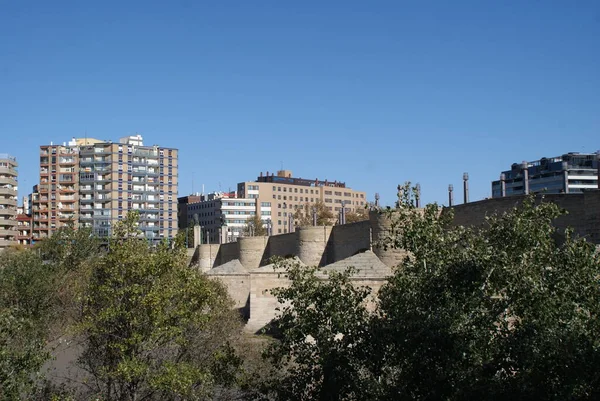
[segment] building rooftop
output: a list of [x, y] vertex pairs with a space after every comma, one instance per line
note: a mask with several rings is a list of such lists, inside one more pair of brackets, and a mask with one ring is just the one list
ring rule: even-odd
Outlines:
[[344, 182], [324, 180], [320, 180], [317, 178], [313, 180], [312, 179], [296, 178], [292, 176], [292, 172], [289, 170], [279, 170], [277, 174], [271, 173], [270, 175], [268, 170], [264, 176], [262, 171], [256, 181], [257, 182], [263, 182], [287, 184], [296, 185], [317, 187], [315, 186], [325, 186], [342, 188], [346, 188], [346, 184]]

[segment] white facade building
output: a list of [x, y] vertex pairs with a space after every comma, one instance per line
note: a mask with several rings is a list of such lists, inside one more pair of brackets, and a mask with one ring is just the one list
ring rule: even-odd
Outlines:
[[187, 204], [187, 214], [188, 226], [193, 225], [197, 222], [202, 228], [202, 243], [234, 242], [242, 235], [249, 222], [258, 211], [261, 215], [261, 219], [265, 225], [270, 224], [271, 214], [271, 206], [270, 202], [263, 202], [257, 206], [257, 198], [237, 198], [235, 193], [221, 193], [219, 192], [206, 195], [201, 202]]

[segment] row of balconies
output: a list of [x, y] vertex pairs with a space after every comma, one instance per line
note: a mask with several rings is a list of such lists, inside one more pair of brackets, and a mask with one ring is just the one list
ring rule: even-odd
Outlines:
[[[17, 189], [12, 187], [0, 186], [0, 195], [15, 196], [17, 193]], [[2, 198], [0, 198], [0, 202], [2, 202]]]
[[0, 175], [6, 175], [14, 177], [18, 176], [16, 175], [18, 174], [16, 169], [11, 167], [0, 166]]
[[18, 184], [16, 177], [8, 176], [4, 176], [0, 175], [0, 185], [8, 185], [17, 186]]

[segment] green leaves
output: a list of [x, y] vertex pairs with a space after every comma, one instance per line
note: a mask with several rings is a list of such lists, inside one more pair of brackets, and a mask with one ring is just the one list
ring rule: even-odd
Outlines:
[[[170, 399], [174, 398], [195, 399], [209, 391], [214, 381], [211, 370], [212, 361], [226, 345], [234, 331], [227, 332], [221, 337], [213, 339], [211, 331], [217, 320], [226, 317], [230, 304], [225, 289], [218, 283], [185, 266], [183, 252], [180, 248], [171, 249], [165, 242], [152, 249], [136, 229], [136, 215], [131, 215], [115, 228], [115, 236], [110, 240], [108, 253], [93, 265], [88, 286], [85, 290], [80, 318], [80, 336], [84, 339], [85, 349], [79, 361], [94, 377], [98, 391], [108, 399]], [[210, 344], [214, 348], [202, 356], [192, 348]], [[214, 342], [204, 341], [206, 336]]]
[[280, 342], [274, 342], [265, 355], [274, 365], [274, 369], [283, 371], [270, 386], [268, 392], [278, 399], [294, 400], [341, 399], [360, 397], [369, 390], [365, 385], [368, 379], [363, 364], [365, 347], [368, 340], [368, 313], [365, 305], [371, 289], [351, 284], [352, 269], [342, 273], [334, 272], [325, 275], [316, 268], [304, 267], [290, 260], [278, 262], [279, 266], [285, 268], [287, 277], [292, 281], [290, 287], [274, 289], [273, 293], [283, 306], [275, 322], [277, 330], [281, 332]]
[[501, 216], [492, 216], [487, 219], [487, 226], [476, 229], [449, 226], [434, 207], [428, 207], [422, 214], [408, 204], [389, 214], [394, 228], [388, 244], [402, 247], [411, 253], [390, 281], [380, 292], [379, 317], [375, 325], [381, 358], [386, 357], [389, 363], [381, 369], [384, 389], [388, 396], [398, 399], [442, 398], [447, 399], [520, 399], [593, 399], [598, 383], [598, 341], [600, 330], [596, 317], [600, 311], [600, 294], [597, 281], [600, 265], [593, 247], [583, 240], [573, 238], [570, 230], [561, 235], [551, 223], [562, 212], [552, 203], [537, 204], [531, 196], [520, 206]]

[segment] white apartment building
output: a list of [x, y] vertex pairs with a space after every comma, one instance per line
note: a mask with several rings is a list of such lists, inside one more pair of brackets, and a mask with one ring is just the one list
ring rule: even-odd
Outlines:
[[244, 230], [247, 227], [249, 220], [253, 218], [257, 212], [260, 213], [262, 222], [266, 226], [271, 224], [271, 202], [262, 202], [257, 205], [257, 198], [237, 198], [236, 193], [228, 193], [216, 192], [201, 196], [200, 202], [184, 204], [187, 209], [187, 220], [188, 226], [194, 225], [196, 221], [202, 228], [202, 243], [234, 242], [241, 236], [243, 236]]

